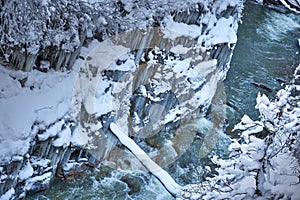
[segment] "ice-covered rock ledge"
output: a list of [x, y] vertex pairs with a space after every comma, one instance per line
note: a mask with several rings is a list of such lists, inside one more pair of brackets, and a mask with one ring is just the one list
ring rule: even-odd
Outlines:
[[[118, 167], [133, 168], [134, 163], [127, 167], [125, 162], [117, 163], [120, 157], [132, 159], [124, 149], [116, 147], [117, 139], [109, 132], [109, 123], [115, 120], [110, 103], [117, 93], [124, 99], [132, 99], [118, 105], [125, 110], [124, 114], [118, 111], [119, 121], [123, 128], [129, 124], [129, 116], [136, 124], [131, 127], [137, 134], [141, 129], [140, 122], [149, 122], [139, 113], [151, 114], [153, 110], [158, 110], [162, 105], [168, 108], [166, 113], [153, 113], [158, 116], [164, 114], [165, 119], [161, 120], [154, 130], [174, 130], [178, 124], [194, 118], [195, 114], [204, 115], [214, 96], [219, 82], [225, 78], [229, 65], [230, 58], [237, 39], [236, 33], [243, 1], [233, 0], [206, 1], [202, 0], [178, 1], [158, 1], [149, 2], [117, 1], [93, 1], [94, 3], [87, 1], [22, 1], [1, 1], [0, 12], [0, 29], [3, 33], [0, 37], [0, 53], [5, 67], [0, 66], [0, 111], [0, 174], [0, 199], [25, 198], [26, 194], [47, 188], [55, 174], [66, 179], [72, 170], [78, 171], [104, 160], [115, 162]], [[93, 58], [96, 54], [91, 54], [92, 49], [107, 41], [108, 37], [126, 30], [149, 27], [155, 26], [163, 31], [163, 37], [156, 34], [144, 34], [140, 31], [130, 36], [134, 38], [129, 46], [136, 51], [130, 51], [118, 59], [113, 60], [109, 68], [102, 69], [93, 66], [93, 61], [108, 59], [108, 55]], [[84, 97], [91, 87], [89, 86], [83, 90], [76, 90], [76, 80], [93, 80], [97, 74], [102, 81], [94, 95], [97, 100], [95, 113], [91, 113]], [[189, 87], [179, 86], [180, 90], [172, 93], [167, 90], [169, 86], [151, 88], [154, 82], [160, 74], [156, 72], [155, 64], [160, 62], [165, 64], [161, 70], [170, 71], [175, 79], [165, 76], [162, 80], [172, 80], [181, 81]], [[193, 58], [182, 56], [188, 53], [186, 46], [191, 43], [198, 54]], [[140, 144], [158, 146], [162, 145], [149, 140], [140, 140]], [[156, 107], [148, 107], [142, 102], [148, 97]], [[185, 108], [184, 102], [196, 109], [191, 112], [179, 108]], [[169, 145], [174, 154], [179, 154], [179, 146]], [[147, 85], [141, 77], [154, 79]], [[174, 137], [184, 147], [183, 138]], [[130, 103], [134, 105], [130, 114], [127, 109]], [[74, 105], [80, 108], [78, 113], [74, 115]], [[193, 94], [190, 99], [184, 95], [187, 91]], [[125, 49], [130, 48], [121, 42], [117, 45], [123, 45]], [[186, 130], [193, 129], [193, 126], [185, 126]], [[25, 70], [30, 72], [17, 71], [10, 68]], [[165, 135], [172, 137], [174, 136], [165, 131]], [[152, 159], [157, 155], [152, 151]], [[90, 62], [87, 68], [81, 67]], [[81, 91], [75, 98], [76, 91]], [[155, 160], [160, 160], [159, 155]], [[78, 74], [82, 75], [79, 79]]]

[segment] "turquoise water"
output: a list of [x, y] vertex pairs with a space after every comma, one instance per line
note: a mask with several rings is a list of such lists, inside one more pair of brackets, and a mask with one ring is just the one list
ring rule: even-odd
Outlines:
[[[251, 3], [247, 3], [244, 11], [243, 22], [239, 27], [238, 36], [238, 42], [235, 49], [231, 64], [231, 68], [226, 79], [225, 84], [226, 93], [228, 104], [228, 114], [227, 114], [229, 125], [226, 132], [230, 135], [234, 124], [238, 123], [243, 114], [247, 114], [254, 119], [258, 117], [258, 112], [254, 109], [255, 103], [255, 99], [259, 91], [273, 97], [283, 84], [289, 81], [296, 65], [299, 61], [297, 39], [300, 38], [300, 17], [292, 14], [284, 15]], [[99, 171], [89, 172], [80, 179], [66, 182], [56, 179], [48, 190], [36, 194], [29, 197], [29, 199], [111, 199], [119, 200], [128, 199], [173, 199], [157, 180], [147, 173], [136, 173], [114, 170], [108, 170], [108, 172]], [[175, 163], [167, 168], [168, 172], [181, 184], [200, 182], [205, 177], [209, 175], [206, 170], [203, 169], [205, 165], [210, 165], [209, 160], [205, 158], [200, 159], [194, 153], [202, 144], [200, 140], [195, 140], [193, 144], [187, 152]], [[215, 152], [220, 154], [226, 147], [226, 142], [220, 140]], [[263, 85], [263, 87], [257, 87], [257, 83]], [[129, 182], [134, 184], [130, 186]]]
[[[251, 3], [247, 3], [243, 15], [242, 22], [239, 27], [238, 34], [238, 41], [232, 58], [231, 65], [225, 84], [227, 100], [230, 106], [228, 115], [229, 123], [228, 131], [232, 128], [233, 124], [237, 123], [245, 113], [254, 119], [258, 119], [258, 113], [254, 108], [258, 92], [264, 93], [273, 99], [277, 91], [284, 86], [281, 85], [286, 83], [290, 80], [296, 66], [300, 61], [298, 51], [300, 50], [296, 40], [300, 38], [300, 17], [293, 14], [282, 14]], [[258, 87], [253, 84], [262, 84], [264, 87]]]

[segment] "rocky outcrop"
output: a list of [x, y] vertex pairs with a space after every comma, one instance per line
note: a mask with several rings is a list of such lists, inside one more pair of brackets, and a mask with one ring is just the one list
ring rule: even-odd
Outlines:
[[[13, 68], [26, 71], [37, 69], [45, 72], [52, 68], [56, 70], [71, 70], [75, 60], [79, 57], [89, 64], [86, 73], [81, 67], [83, 80], [91, 80], [99, 75], [108, 85], [103, 82], [102, 88], [104, 93], [110, 93], [112, 97], [117, 94], [123, 101], [118, 102], [119, 110], [101, 113], [91, 113], [83, 98], [78, 98], [78, 113], [73, 118], [69, 113], [49, 124], [44, 124], [37, 121], [31, 125], [30, 146], [26, 154], [14, 156], [8, 161], [2, 162], [0, 167], [1, 177], [0, 195], [11, 193], [13, 198], [25, 198], [26, 194], [42, 190], [47, 188], [51, 180], [56, 174], [63, 179], [67, 179], [74, 174], [105, 160], [113, 161], [120, 167], [131, 169], [135, 163], [131, 163], [125, 158], [131, 159], [130, 155], [116, 145], [117, 141], [109, 129], [110, 122], [119, 120], [120, 125], [124, 121], [130, 125], [127, 129], [132, 133], [132, 137], [149, 153], [154, 149], [160, 149], [162, 145], [161, 140], [165, 142], [171, 138], [178, 144], [185, 138], [176, 137], [175, 133], [179, 124], [197, 117], [205, 115], [215, 93], [215, 88], [221, 80], [225, 79], [231, 56], [236, 40], [237, 26], [241, 12], [242, 2], [225, 0], [208, 2], [200, 1], [167, 2], [163, 1], [149, 2], [113, 1], [90, 4], [84, 1], [73, 2], [69, 1], [45, 1], [41, 2], [37, 1], [1, 1], [2, 5], [0, 9], [0, 30], [4, 33], [0, 37], [0, 56], [5, 64]], [[109, 36], [117, 34], [113, 38], [118, 44], [133, 50], [124, 57], [114, 61], [111, 68], [103, 69], [95, 67], [93, 62], [104, 59], [90, 56], [80, 56], [81, 48], [88, 45], [93, 38], [104, 42]], [[154, 79], [158, 74], [156, 70], [167, 71], [176, 67], [171, 65], [164, 68], [160, 68], [168, 59], [172, 62], [189, 62], [186, 71], [199, 67], [199, 74], [204, 77], [193, 77], [195, 80], [171, 71], [172, 76], [176, 77], [172, 90], [164, 90], [157, 93], [153, 86], [145, 79]], [[61, 141], [64, 136], [74, 136], [78, 130], [82, 133], [88, 133], [89, 144], [78, 144], [71, 140]], [[173, 110], [180, 120], [172, 119], [156, 127], [150, 126], [155, 115], [160, 120], [160, 116], [165, 116]], [[189, 61], [192, 55], [181, 55], [178, 50], [170, 49], [180, 45], [191, 48], [198, 53], [193, 61]], [[190, 102], [192, 111], [185, 115], [180, 112], [176, 114], [176, 107]], [[136, 130], [161, 132], [153, 138], [150, 134], [141, 139], [140, 132]], [[122, 31], [148, 27], [153, 26], [147, 33], [140, 31], [121, 34]], [[130, 64], [138, 66], [135, 70], [120, 70]], [[150, 31], [156, 28], [163, 30], [172, 30], [164, 33], [165, 38], [156, 31]], [[204, 88], [212, 86], [211, 94], [205, 97]], [[112, 84], [118, 84], [120, 91], [115, 92], [110, 88]], [[180, 147], [173, 145], [172, 150], [179, 156]], [[161, 113], [151, 112], [161, 107], [165, 107]], [[173, 38], [176, 31], [185, 37]], [[196, 95], [184, 96], [186, 91]], [[81, 90], [81, 97], [88, 94]], [[179, 93], [174, 93], [176, 87], [180, 89]], [[148, 93], [147, 97], [140, 95], [144, 92]], [[131, 111], [123, 110], [129, 106]], [[157, 157], [155, 161], [159, 162], [161, 157]], [[34, 12], [29, 12], [25, 8], [29, 8]], [[187, 84], [182, 86], [176, 85], [181, 83]], [[125, 82], [131, 84], [121, 86]], [[214, 71], [219, 73], [214, 77]], [[162, 161], [161, 165], [168, 164]], [[106, 97], [100, 95], [100, 99]], [[162, 99], [157, 102], [156, 98]]]
[[[112, 35], [122, 31], [142, 27], [157, 25], [166, 14], [178, 14], [175, 20], [188, 21], [192, 24], [197, 21], [203, 5], [190, 1], [182, 3], [175, 1], [170, 1], [166, 4], [164, 1], [142, 2], [121, 1], [117, 0], [107, 2], [101, 1], [90, 4], [85, 1], [41, 1], [5, 1], [1, 1], [0, 16], [0, 31], [4, 34], [1, 34], [0, 41], [1, 49], [0, 56], [5, 63], [16, 69], [27, 71], [37, 68], [43, 69], [48, 68], [52, 68], [59, 70], [70, 69], [78, 56], [82, 45], [92, 38], [96, 38], [101, 41]], [[190, 10], [199, 14], [183, 18]], [[47, 66], [43, 65], [47, 61]]]

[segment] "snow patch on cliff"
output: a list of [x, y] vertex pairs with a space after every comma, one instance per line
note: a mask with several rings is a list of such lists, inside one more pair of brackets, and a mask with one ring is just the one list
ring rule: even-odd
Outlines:
[[[48, 126], [55, 121], [70, 112], [72, 103], [72, 93], [74, 76], [74, 72], [66, 73], [52, 71], [47, 73], [40, 72], [35, 70], [27, 73], [19, 71], [12, 71], [0, 66], [0, 73], [2, 78], [0, 82], [1, 91], [0, 100], [0, 108], [1, 112], [0, 119], [0, 147], [1, 151], [0, 156], [1, 161], [10, 159], [14, 155], [23, 155], [28, 151], [29, 143], [35, 135], [31, 134], [32, 125], [36, 122], [38, 122]], [[49, 137], [57, 134], [58, 130], [49, 129], [43, 134], [39, 136], [43, 141]], [[63, 125], [60, 123], [60, 127], [56, 126], [55, 129], [59, 128]]]

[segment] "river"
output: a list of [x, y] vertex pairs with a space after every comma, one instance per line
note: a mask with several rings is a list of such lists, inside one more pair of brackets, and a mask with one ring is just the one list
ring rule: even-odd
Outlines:
[[[232, 126], [240, 120], [245, 113], [254, 119], [258, 119], [258, 113], [254, 108], [258, 91], [264, 93], [273, 99], [277, 91], [282, 88], [282, 84], [288, 83], [295, 69], [299, 62], [299, 47], [296, 40], [300, 37], [300, 20], [299, 16], [292, 14], [282, 14], [252, 3], [246, 3], [243, 15], [242, 22], [239, 26], [238, 35], [238, 41], [231, 62], [231, 66], [225, 84], [227, 98], [229, 103], [235, 109], [229, 109], [228, 120], [230, 122], [229, 129], [232, 129]], [[264, 85], [260, 88], [253, 84], [259, 84]]]
[[[238, 32], [238, 40], [231, 63], [231, 69], [230, 69], [225, 82], [225, 88], [227, 99], [227, 111], [228, 125], [226, 131], [217, 142], [217, 146], [212, 154], [226, 155], [226, 146], [228, 143], [228, 136], [232, 135], [231, 129], [241, 118], [244, 114], [248, 114], [252, 119], [258, 119], [258, 112], [254, 109], [256, 96], [259, 91], [268, 95], [269, 97], [274, 98], [276, 93], [284, 84], [289, 82], [296, 66], [299, 62], [299, 47], [296, 40], [300, 37], [300, 17], [293, 14], [281, 14], [261, 6], [250, 3], [246, 3], [242, 20]], [[112, 170], [106, 167], [103, 167], [98, 170], [84, 174], [82, 178], [75, 181], [63, 181], [56, 179], [51, 185], [50, 189], [30, 196], [28, 199], [119, 199], [173, 199], [157, 180], [150, 175], [136, 172], [132, 173], [124, 171]], [[196, 183], [200, 183], [205, 177], [213, 174], [213, 166], [207, 157], [202, 157], [195, 153], [201, 146], [203, 141], [196, 139], [187, 152], [179, 159], [165, 169], [181, 184]], [[212, 169], [211, 173], [208, 169]]]

